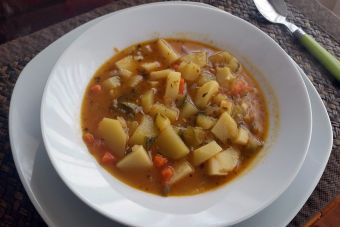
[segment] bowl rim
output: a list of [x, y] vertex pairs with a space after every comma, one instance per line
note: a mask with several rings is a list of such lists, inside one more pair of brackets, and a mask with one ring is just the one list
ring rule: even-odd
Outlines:
[[[203, 3], [185, 2], [173, 1], [175, 2], [160, 2], [144, 4], [127, 8], [113, 12], [102, 20], [98, 22], [98, 24], [93, 25], [71, 43], [59, 57], [52, 69], [43, 92], [40, 114], [42, 136], [47, 153], [52, 165], [61, 179], [74, 194], [82, 201], [90, 207], [105, 216], [115, 221], [117, 221], [123, 224], [136, 225], [134, 222], [120, 217], [111, 215], [108, 213], [101, 210], [85, 197], [71, 186], [67, 180], [65, 180], [56, 163], [49, 147], [48, 138], [45, 131], [44, 114], [44, 106], [46, 102], [46, 92], [51, 81], [52, 75], [63, 56], [77, 41], [83, 37], [94, 27], [99, 24], [103, 23], [111, 17], [117, 15], [126, 13], [128, 11], [141, 10], [145, 8], [171, 6], [183, 6], [199, 8], [212, 11], [210, 13], [223, 13], [241, 22], [247, 24], [253, 28], [258, 32], [262, 33], [272, 44], [279, 48], [279, 51], [284, 52], [283, 56], [289, 60], [289, 57], [285, 51], [269, 36], [264, 32], [252, 24], [239, 17]], [[312, 118], [311, 113], [311, 105], [306, 86], [294, 65], [292, 63], [292, 68], [296, 71], [297, 79], [302, 86], [307, 99], [309, 109], [307, 118], [309, 122], [308, 127], [308, 140], [305, 147], [304, 156], [294, 174], [290, 179], [286, 187], [282, 187], [276, 195], [272, 196], [272, 198], [266, 202], [261, 204], [261, 206], [238, 219], [231, 221], [225, 220], [225, 224], [235, 224], [249, 218], [269, 205], [281, 195], [289, 186], [295, 178], [299, 171], [307, 154], [308, 148], [310, 143], [311, 135]]]

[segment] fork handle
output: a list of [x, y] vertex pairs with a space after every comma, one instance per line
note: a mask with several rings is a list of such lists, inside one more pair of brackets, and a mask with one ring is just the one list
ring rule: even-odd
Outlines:
[[312, 37], [309, 35], [305, 33], [300, 29], [298, 29], [294, 34], [294, 35], [305, 48], [323, 65], [335, 78], [339, 83], [340, 81], [340, 61], [338, 60], [323, 47]]

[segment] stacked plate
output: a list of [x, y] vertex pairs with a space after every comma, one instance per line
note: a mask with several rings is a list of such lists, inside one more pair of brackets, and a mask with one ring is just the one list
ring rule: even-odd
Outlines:
[[[22, 182], [31, 200], [40, 214], [50, 226], [107, 226], [122, 223], [135, 226], [213, 226], [220, 225], [251, 226], [285, 226], [294, 217], [310, 195], [319, 180], [328, 160], [332, 144], [332, 130], [326, 110], [317, 92], [302, 70], [267, 36], [246, 22], [227, 13], [203, 4], [185, 3], [157, 3], [123, 10], [98, 18], [68, 33], [41, 52], [23, 70], [16, 84], [11, 101], [9, 126], [11, 143], [14, 159]], [[68, 68], [63, 62], [77, 62], [77, 55], [96, 54], [95, 47], [84, 50], [89, 39], [96, 41], [96, 32], [106, 28], [113, 23], [124, 22], [126, 16], [144, 15], [145, 21], [152, 11], [166, 19], [168, 7], [173, 7], [180, 16], [182, 11], [194, 18], [196, 12], [216, 16], [206, 18], [205, 23], [213, 23], [217, 19], [225, 22], [226, 27], [237, 33], [246, 28], [265, 38], [254, 41], [254, 45], [264, 44], [268, 49], [263, 51], [283, 53], [282, 65], [292, 66], [283, 70], [288, 73], [286, 82], [282, 80], [272, 80], [294, 90], [288, 91], [293, 95], [300, 95], [301, 106], [292, 106], [290, 101], [281, 100], [280, 107], [293, 108], [286, 113], [295, 111], [302, 116], [296, 116], [295, 121], [307, 132], [297, 138], [280, 138], [293, 143], [285, 147], [279, 146], [272, 152], [254, 172], [253, 177], [257, 177], [255, 173], [261, 173], [261, 167], [265, 168], [267, 163], [274, 163], [277, 150], [292, 146], [301, 147], [286, 170], [282, 169], [283, 174], [278, 176], [279, 180], [271, 179], [278, 186], [262, 188], [265, 196], [255, 195], [244, 199], [236, 207], [231, 192], [217, 204], [198, 213], [180, 215], [147, 208], [126, 198], [109, 187], [109, 183], [105, 183], [89, 191], [84, 179], [73, 180], [71, 176], [74, 169], [59, 162], [58, 158], [68, 161], [68, 155], [61, 154], [46, 135], [48, 130], [46, 117], [54, 113], [42, 108], [44, 140], [43, 142], [40, 121], [40, 106], [48, 75], [51, 74], [44, 96], [45, 102], [51, 85], [58, 75], [66, 75], [72, 67]], [[103, 193], [110, 188], [107, 199], [98, 194], [100, 186]], [[245, 188], [238, 188], [241, 195], [250, 195]], [[135, 35], [126, 39], [137, 40], [143, 38]], [[172, 22], [168, 21], [169, 29], [176, 29]], [[249, 51], [235, 48], [233, 52]], [[266, 60], [266, 54], [257, 53]], [[247, 47], [247, 37], [242, 43]], [[163, 29], [155, 27], [155, 33]], [[182, 12], [183, 22], [187, 15]], [[129, 24], [138, 21], [135, 17]], [[230, 204], [234, 204], [235, 209], [230, 209]], [[232, 26], [239, 23], [241, 28]], [[275, 86], [280, 94], [280, 86]], [[281, 160], [284, 165], [286, 156]], [[110, 42], [110, 35], [105, 41]], [[48, 148], [48, 155], [45, 149], [46, 144]], [[152, 26], [163, 26], [156, 23]], [[292, 127], [284, 125], [280, 128]], [[254, 185], [253, 190], [260, 186]], [[212, 29], [208, 34], [214, 34]], [[114, 44], [121, 45], [123, 41]], [[275, 65], [275, 60], [269, 63]], [[291, 132], [299, 134], [297, 126], [296, 132]], [[101, 59], [96, 55], [95, 59]]]

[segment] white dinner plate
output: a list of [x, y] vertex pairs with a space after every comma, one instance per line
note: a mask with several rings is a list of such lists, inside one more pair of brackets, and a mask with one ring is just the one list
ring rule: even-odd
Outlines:
[[[52, 44], [33, 59], [23, 70], [14, 89], [10, 107], [9, 126], [12, 151], [17, 169], [22, 182], [31, 200], [40, 214], [49, 225], [54, 226], [112, 226], [112, 221], [94, 211], [78, 199], [63, 183], [54, 170], [47, 156], [41, 137], [39, 114], [42, 92], [51, 69], [65, 48], [89, 27], [104, 17], [100, 17], [78, 28], [67, 34]], [[313, 131], [311, 144], [308, 154], [301, 170], [289, 189], [267, 208], [254, 216], [239, 224], [239, 226], [284, 226], [293, 218], [305, 202], [317, 184], [326, 165], [331, 150], [332, 140], [332, 133], [329, 118], [321, 100], [314, 88], [305, 75], [301, 71], [307, 87], [312, 104], [313, 120], [313, 128], [319, 129]], [[136, 217], [130, 217], [143, 221], [143, 213]], [[171, 225], [165, 218], [161, 224]], [[29, 83], [33, 79], [36, 83]]]

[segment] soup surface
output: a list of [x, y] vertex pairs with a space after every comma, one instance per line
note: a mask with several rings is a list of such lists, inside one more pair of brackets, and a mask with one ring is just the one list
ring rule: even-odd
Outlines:
[[89, 150], [103, 167], [120, 180], [135, 188], [159, 195], [192, 195], [216, 188], [234, 178], [248, 166], [261, 149], [268, 129], [268, 119], [265, 101], [262, 92], [249, 73], [234, 56], [227, 52], [205, 44], [193, 41], [172, 39], [158, 39], [131, 46], [117, 53], [98, 70], [89, 84], [84, 96], [81, 114], [81, 122], [83, 130], [83, 138]]

